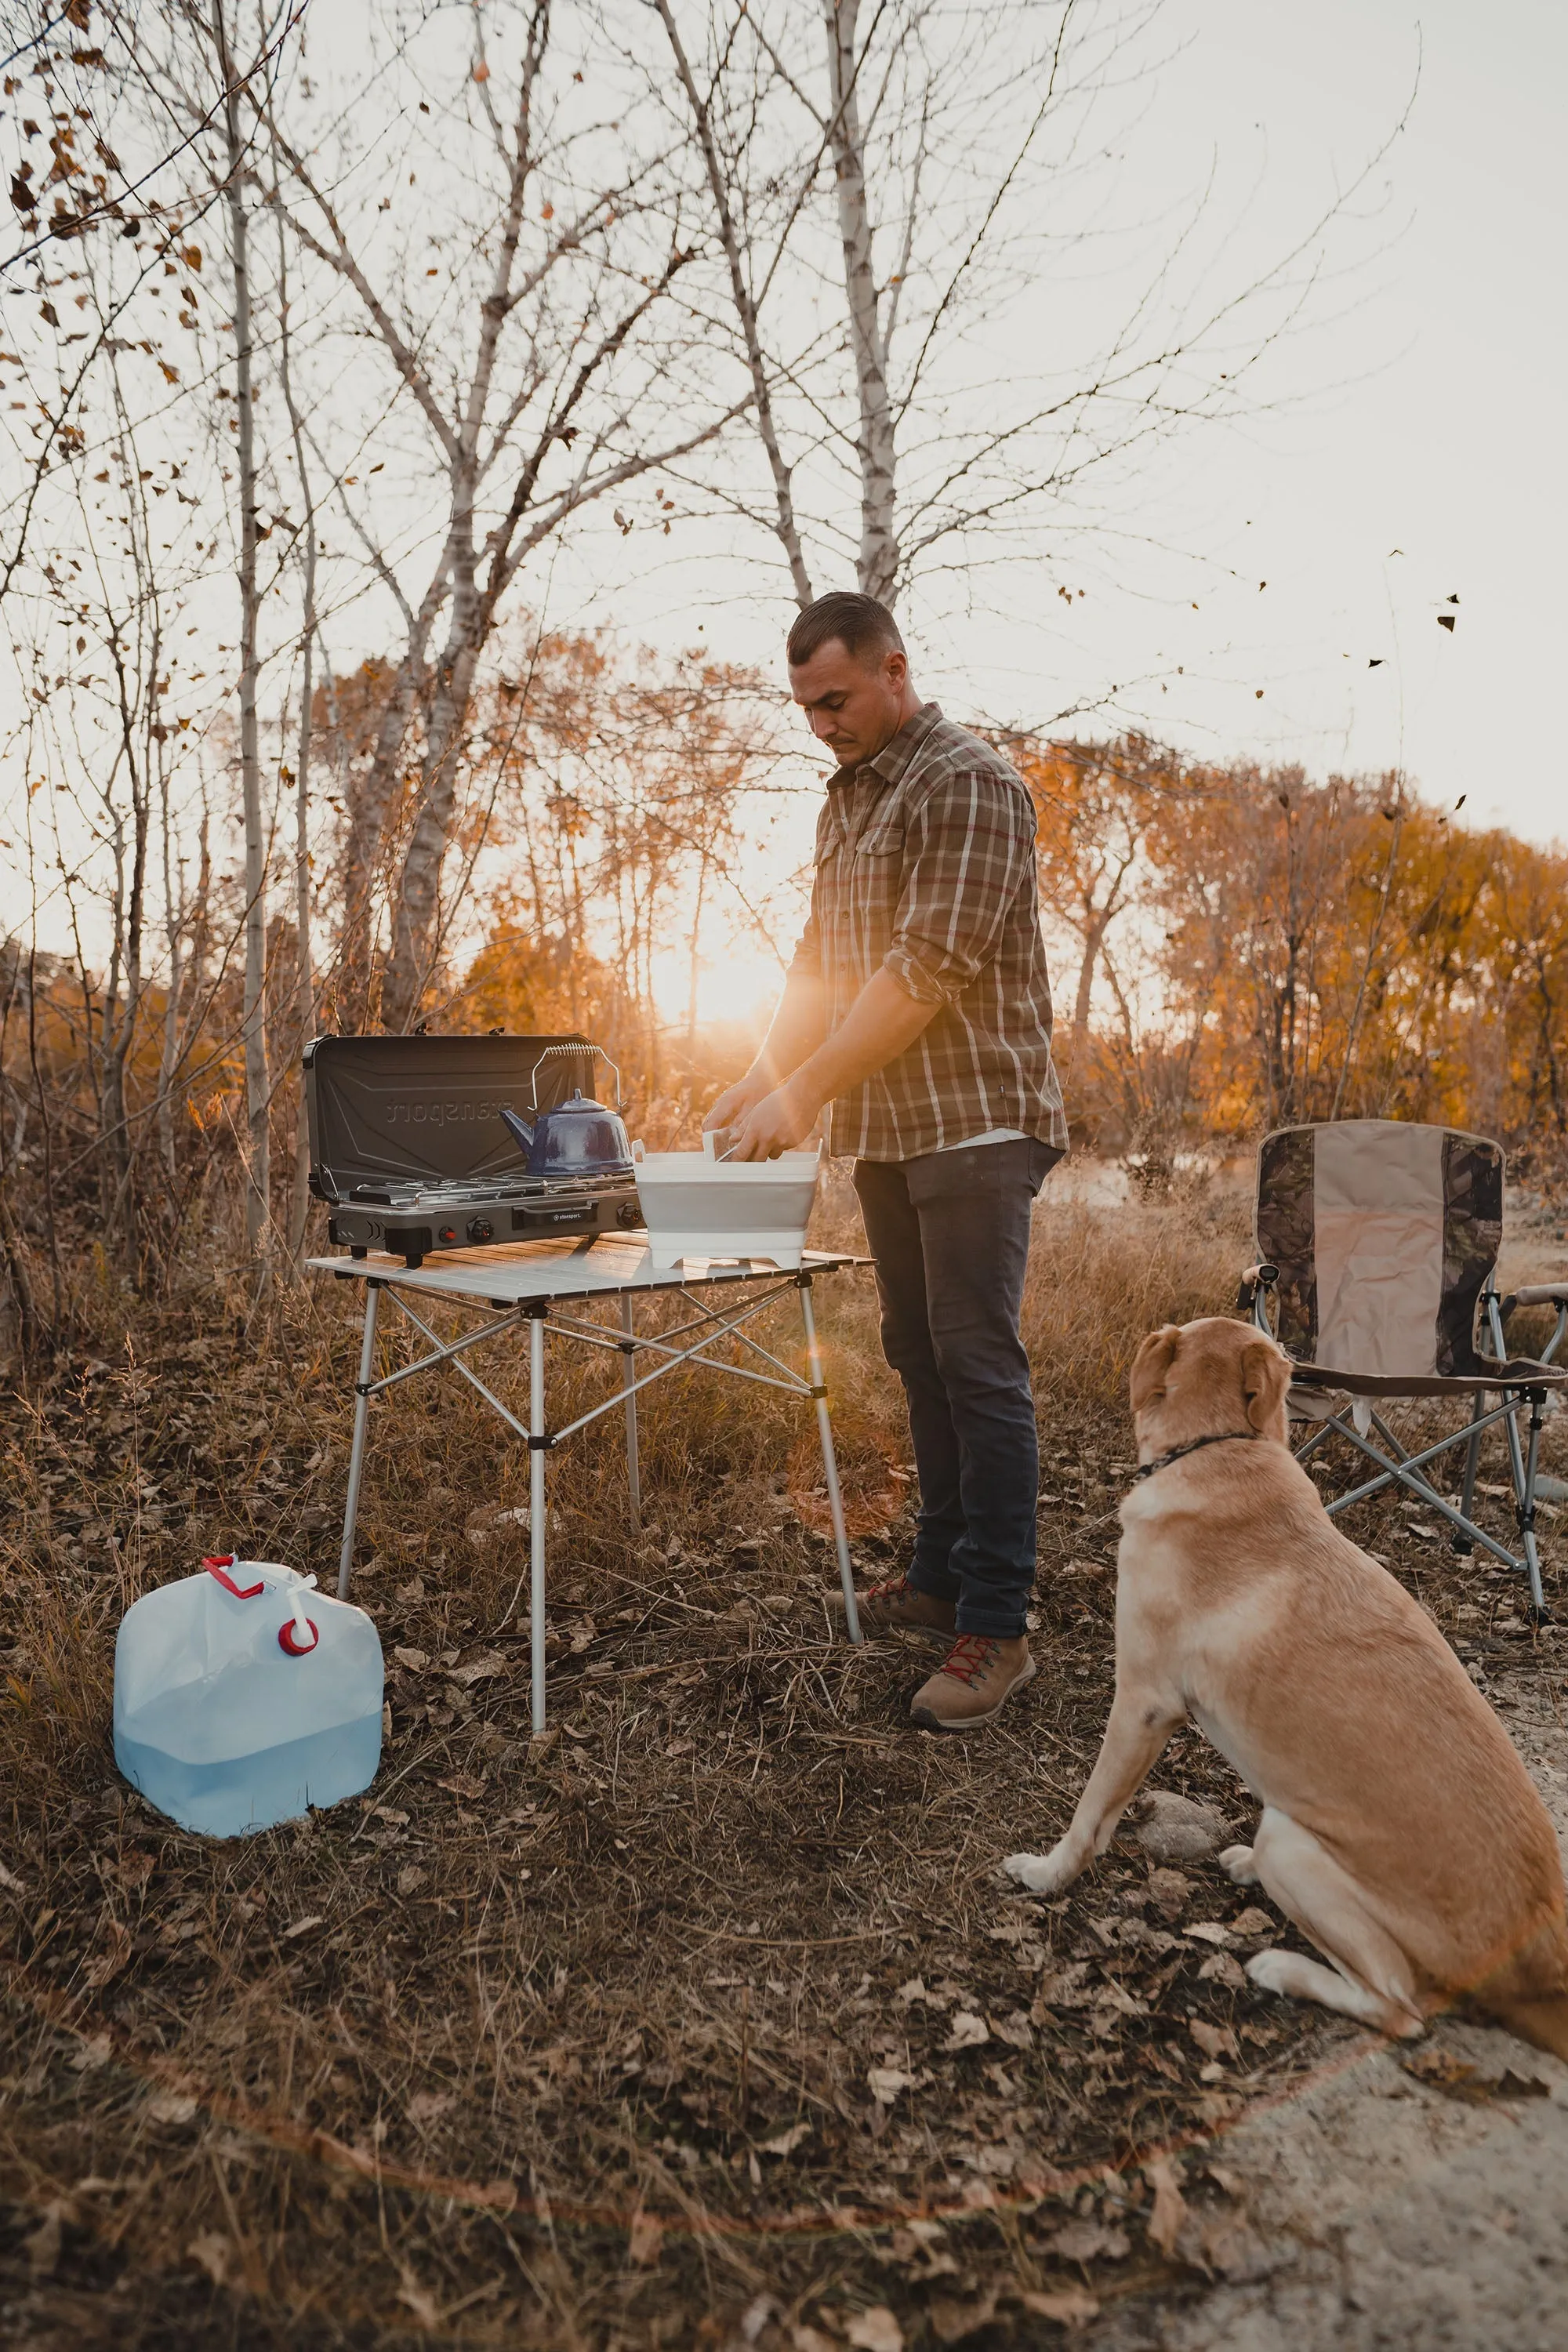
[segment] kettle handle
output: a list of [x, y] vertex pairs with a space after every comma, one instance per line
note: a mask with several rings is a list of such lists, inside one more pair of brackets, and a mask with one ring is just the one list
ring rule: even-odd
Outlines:
[[615, 1065], [604, 1049], [585, 1041], [580, 1045], [552, 1045], [543, 1049], [531, 1070], [531, 1108], [536, 1114], [539, 1109], [537, 1099], [537, 1073], [544, 1061], [552, 1057], [590, 1055], [596, 1055], [605, 1061], [616, 1079], [616, 1110], [620, 1113], [624, 1107], [618, 1066]]

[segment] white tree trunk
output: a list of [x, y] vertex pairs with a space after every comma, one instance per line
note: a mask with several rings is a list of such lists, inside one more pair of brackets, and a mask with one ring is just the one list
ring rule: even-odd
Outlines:
[[238, 100], [222, 0], [212, 0], [212, 24], [222, 85], [227, 172], [225, 197], [229, 220], [234, 289], [240, 523], [241, 662], [239, 679], [240, 749], [245, 844], [245, 956], [242, 1029], [247, 1108], [246, 1235], [249, 1249], [265, 1259], [269, 1212], [269, 1094], [265, 1021], [267, 848], [261, 792], [257, 707], [258, 648], [257, 478], [255, 456], [247, 222], [243, 198], [244, 142], [239, 121]]
[[655, 0], [695, 123], [716, 212], [730, 278], [731, 297], [742, 331], [752, 383], [753, 411], [773, 482], [776, 531], [786, 554], [797, 603], [803, 609], [813, 601], [813, 590], [803, 551], [795, 509], [791, 470], [784, 457], [773, 410], [771, 380], [762, 344], [758, 312], [747, 275], [746, 260], [730, 198], [729, 183], [719, 154], [709, 101], [702, 97], [674, 20], [669, 0]]
[[873, 268], [871, 227], [864, 164], [864, 142], [856, 81], [856, 37], [859, 0], [823, 0], [827, 44], [830, 106], [829, 134], [835, 167], [847, 307], [858, 401], [859, 424], [857, 446], [861, 476], [861, 533], [857, 575], [860, 591], [890, 605], [896, 598], [900, 555], [896, 527], [896, 442], [887, 377], [887, 354]]

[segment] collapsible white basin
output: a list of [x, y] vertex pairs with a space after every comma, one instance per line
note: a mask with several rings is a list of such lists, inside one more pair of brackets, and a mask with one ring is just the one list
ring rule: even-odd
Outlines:
[[635, 1173], [653, 1265], [665, 1271], [685, 1259], [767, 1258], [784, 1269], [798, 1269], [817, 1183], [820, 1157], [816, 1150], [789, 1152], [772, 1161], [721, 1162], [700, 1152], [647, 1154], [637, 1160]]

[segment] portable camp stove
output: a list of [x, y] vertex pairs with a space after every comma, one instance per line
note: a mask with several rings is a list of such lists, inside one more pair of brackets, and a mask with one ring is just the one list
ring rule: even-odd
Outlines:
[[633, 1176], [620, 1172], [561, 1179], [531, 1176], [500, 1116], [500, 1108], [552, 1109], [591, 1081], [595, 1048], [584, 1038], [495, 1035], [478, 1037], [381, 1036], [317, 1039], [304, 1055], [311, 1192], [329, 1204], [329, 1239], [360, 1259], [374, 1249], [402, 1256], [410, 1268], [437, 1252], [561, 1235], [637, 1230], [643, 1223]]

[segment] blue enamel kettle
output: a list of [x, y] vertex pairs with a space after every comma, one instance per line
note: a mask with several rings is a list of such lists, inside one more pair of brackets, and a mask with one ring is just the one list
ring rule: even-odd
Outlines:
[[[546, 1112], [537, 1110], [537, 1063], [531, 1079], [531, 1123], [511, 1108], [498, 1106], [500, 1118], [526, 1157], [531, 1176], [563, 1181], [632, 1174], [632, 1148], [621, 1116], [575, 1089], [569, 1100]], [[554, 1053], [581, 1056], [584, 1052], [603, 1053], [599, 1047], [549, 1047], [542, 1060]], [[617, 1104], [620, 1094], [618, 1070], [608, 1065], [615, 1076]]]

